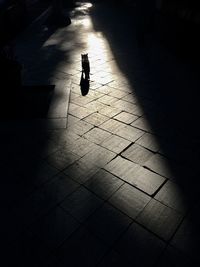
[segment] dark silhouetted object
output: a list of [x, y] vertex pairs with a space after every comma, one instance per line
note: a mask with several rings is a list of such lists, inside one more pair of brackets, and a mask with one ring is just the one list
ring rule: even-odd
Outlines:
[[88, 54], [81, 54], [82, 64], [82, 71], [83, 71], [85, 75], [85, 79], [89, 80], [90, 78], [90, 65], [88, 57]]
[[81, 92], [83, 96], [87, 95], [89, 91], [89, 80], [85, 78], [84, 73], [82, 70], [81, 80], [80, 81]]

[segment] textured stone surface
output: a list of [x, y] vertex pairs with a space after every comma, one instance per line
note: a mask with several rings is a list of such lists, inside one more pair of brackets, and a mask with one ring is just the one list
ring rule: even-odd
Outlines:
[[159, 149], [159, 144], [157, 139], [154, 135], [147, 133], [145, 133], [141, 138], [136, 141], [136, 143], [154, 152], [157, 152]]
[[85, 183], [85, 186], [90, 190], [99, 196], [104, 199], [108, 199], [114, 192], [118, 190], [118, 189], [123, 183], [123, 181], [122, 181], [115, 176], [103, 170], [100, 170], [89, 180]]
[[125, 184], [109, 199], [109, 202], [117, 208], [121, 210], [121, 211], [129, 216], [134, 219], [140, 213], [150, 200], [151, 198], [149, 197], [145, 194], [140, 191], [129, 185]]
[[137, 219], [137, 221], [156, 234], [165, 240], [169, 240], [175, 232], [181, 221], [183, 217], [181, 214], [170, 208], [153, 199], [152, 199], [145, 208], [142, 212]]
[[64, 200], [61, 204], [62, 207], [80, 222], [84, 222], [102, 203], [102, 200], [100, 199], [92, 193], [83, 187], [81, 186], [72, 194]]
[[131, 142], [127, 140], [116, 135], [111, 135], [110, 137], [101, 143], [101, 147], [102, 146], [116, 153], [120, 153], [122, 151], [128, 146], [132, 143]]
[[156, 195], [155, 198], [164, 204], [178, 211], [179, 212], [184, 213], [187, 211], [188, 207], [188, 206], [185, 196], [184, 198], [184, 193], [181, 189], [180, 186], [171, 181], [167, 181], [167, 182], [159, 191]]
[[100, 144], [101, 143], [107, 139], [112, 136], [110, 133], [99, 128], [95, 128], [97, 127], [94, 128], [85, 134], [84, 137], [90, 141], [96, 143], [96, 144]]
[[169, 161], [164, 157], [158, 154], [156, 154], [148, 160], [145, 164], [145, 166], [157, 173], [167, 178], [172, 179], [173, 179], [173, 173], [172, 173]]
[[136, 144], [134, 144], [132, 145], [122, 153], [122, 156], [140, 165], [144, 166], [145, 162], [153, 156], [154, 154], [148, 150]]

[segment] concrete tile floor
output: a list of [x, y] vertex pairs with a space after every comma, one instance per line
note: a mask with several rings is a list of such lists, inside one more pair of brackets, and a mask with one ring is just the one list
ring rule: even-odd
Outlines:
[[[141, 78], [133, 73], [141, 73], [148, 87], [148, 75], [144, 76], [146, 69], [141, 70], [142, 58], [140, 64], [135, 56], [135, 67], [130, 71], [118, 61], [118, 56], [125, 59], [140, 52], [135, 44], [131, 50], [114, 50], [115, 39], [111, 42], [114, 32], [110, 33], [112, 23], [107, 24], [108, 33], [103, 31], [103, 23], [108, 22], [108, 14], [113, 14], [114, 10], [101, 5], [94, 8], [91, 3], [80, 3], [71, 12], [72, 24], [66, 28], [56, 29], [52, 32], [46, 27], [41, 26], [42, 32], [25, 32], [18, 44], [18, 57], [23, 61], [25, 69], [24, 83], [55, 83], [58, 87], [58, 97], [66, 94], [66, 87], [59, 87], [58, 84], [71, 80], [70, 94], [67, 125], [60, 127], [55, 123], [50, 130], [44, 127], [22, 128], [15, 128], [15, 124], [1, 129], [2, 154], [1, 158], [2, 168], [1, 195], [4, 205], [2, 220], [3, 240], [6, 249], [5, 260], [8, 266], [79, 266], [181, 266], [184, 262], [196, 267], [199, 263], [199, 258], [196, 252], [199, 244], [199, 232], [198, 223], [195, 219], [194, 212], [190, 214], [190, 208], [195, 203], [196, 214], [198, 214], [199, 202], [194, 198], [187, 199], [191, 186], [187, 187], [185, 172], [176, 173], [176, 160], [171, 166], [164, 149], [160, 155], [166, 139], [166, 132], [159, 131], [151, 118], [143, 114], [149, 112], [149, 108], [156, 105], [157, 110], [150, 113], [156, 116], [159, 111], [158, 96], [154, 100], [149, 92], [142, 88], [140, 93], [132, 80]], [[82, 97], [79, 84], [81, 74], [80, 55], [86, 51], [89, 55], [91, 70], [90, 92]], [[63, 110], [67, 107], [62, 105]], [[187, 167], [191, 168], [190, 162]]]

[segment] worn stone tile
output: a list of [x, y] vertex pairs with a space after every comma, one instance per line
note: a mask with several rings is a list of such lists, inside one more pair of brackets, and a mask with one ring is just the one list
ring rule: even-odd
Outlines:
[[74, 154], [74, 153], [68, 151], [63, 149], [64, 150], [60, 150], [52, 154], [46, 159], [49, 164], [58, 169], [61, 170], [65, 169], [67, 167], [74, 162], [79, 159], [79, 156]]
[[79, 97], [75, 97], [75, 98], [71, 100], [71, 102], [76, 104], [77, 105], [84, 107], [86, 104], [91, 102], [92, 100], [93, 102], [93, 98], [90, 98], [88, 95], [87, 97], [83, 96], [77, 96]]
[[154, 156], [154, 153], [153, 153], [146, 149], [134, 143], [122, 153], [122, 156], [138, 164], [143, 166], [147, 160]]
[[94, 90], [99, 88], [102, 87], [102, 84], [101, 84], [97, 82], [91, 81], [90, 84], [90, 89]]
[[113, 119], [109, 119], [109, 120], [103, 123], [100, 127], [101, 128], [114, 134], [117, 134], [120, 129], [126, 126], [126, 125], [121, 122], [118, 121]]
[[81, 119], [82, 119], [88, 116], [94, 112], [94, 111], [90, 109], [85, 106], [86, 107], [83, 107], [79, 106], [71, 110], [69, 107], [69, 114], [70, 114]]
[[138, 99], [137, 98], [133, 93], [128, 93], [130, 94], [126, 94], [122, 99], [122, 100], [130, 102], [134, 104], [138, 103]]
[[109, 86], [117, 89], [126, 91], [126, 82], [122, 81], [124, 80], [116, 79], [118, 80], [112, 81], [109, 85]]
[[116, 154], [98, 145], [96, 145], [95, 148], [88, 153], [83, 157], [83, 160], [86, 162], [90, 162], [95, 165], [101, 167], [103, 167], [116, 156]]
[[64, 266], [70, 266], [77, 267], [81, 266], [85, 267], [92, 266], [96, 266], [96, 265], [100, 259], [104, 256], [108, 249], [108, 247], [104, 244], [87, 230], [83, 227], [82, 227], [72, 235], [69, 239], [64, 242], [62, 246], [58, 249], [57, 253], [56, 253], [58, 257], [64, 264]]
[[73, 145], [74, 146], [70, 146], [70, 150], [74, 153], [80, 156], [81, 157], [83, 156], [92, 150], [96, 149], [98, 148], [96, 144], [93, 143], [82, 137], [81, 137], [75, 141]]
[[95, 100], [96, 100], [102, 97], [103, 95], [104, 97], [104, 94], [98, 91], [94, 90], [90, 90], [88, 94], [89, 94], [89, 96]]
[[132, 114], [125, 112], [121, 112], [121, 113], [114, 117], [114, 119], [116, 119], [122, 122], [127, 124], [131, 124], [134, 120], [138, 119], [138, 117]]
[[135, 127], [147, 132], [152, 133], [153, 131], [151, 126], [148, 120], [142, 117], [140, 118], [139, 118], [132, 123], [131, 126]]
[[123, 181], [122, 181], [115, 176], [101, 169], [84, 184], [87, 188], [96, 194], [100, 197], [104, 199], [108, 199], [113, 193], [119, 189], [119, 188], [123, 183]]
[[105, 140], [112, 136], [111, 134], [106, 131], [102, 130], [103, 129], [97, 128], [96, 127], [94, 128], [85, 134], [84, 134], [83, 138], [84, 137], [90, 141], [95, 143], [98, 144], [102, 143]]
[[69, 124], [68, 128], [67, 129], [77, 134], [78, 135], [82, 136], [83, 134], [87, 132], [94, 127], [94, 126], [90, 124], [85, 121], [81, 120], [77, 121], [77, 122], [73, 124]]
[[118, 130], [118, 132], [116, 132], [116, 134], [132, 142], [134, 142], [140, 137], [144, 134], [144, 132], [131, 126], [127, 125], [123, 127]]
[[183, 217], [181, 214], [172, 209], [153, 199], [147, 204], [147, 205], [142, 212], [138, 217], [136, 220], [150, 230], [166, 241], [170, 239], [175, 232]]
[[110, 203], [114, 206], [119, 209], [130, 217], [134, 219], [135, 219], [138, 214], [140, 213], [150, 200], [151, 198], [137, 189], [127, 184], [124, 184], [117, 192], [113, 194], [113, 195], [109, 200]]
[[89, 111], [90, 111], [90, 115], [91, 114], [107, 107], [108, 106], [104, 104], [99, 102], [100, 101], [96, 100], [94, 101], [93, 101], [89, 103], [86, 105], [85, 104], [85, 108]]
[[123, 138], [116, 135], [111, 135], [111, 136], [101, 143], [101, 147], [102, 146], [118, 154], [119, 153], [125, 149], [125, 148], [131, 144], [131, 142]]
[[91, 230], [97, 236], [108, 244], [113, 244], [119, 237], [122, 233], [129, 225], [132, 222], [130, 218], [123, 214], [119, 211], [110, 205], [106, 203], [103, 206], [95, 212], [87, 221], [86, 224], [87, 228]]
[[82, 158], [80, 159], [66, 169], [64, 171], [65, 174], [70, 178], [76, 181], [81, 184], [85, 182], [99, 170], [99, 167], [98, 167], [90, 162], [87, 161]]
[[156, 154], [148, 160], [145, 164], [146, 167], [159, 174], [167, 178], [172, 179], [173, 179], [174, 175], [171, 170], [170, 162], [164, 157], [159, 154]]
[[95, 79], [96, 82], [101, 84], [102, 85], [107, 85], [108, 84], [113, 80], [112, 77], [107, 76], [105, 77], [99, 77]]
[[167, 182], [159, 191], [156, 195], [155, 198], [164, 204], [178, 211], [179, 212], [184, 214], [187, 210], [188, 208], [188, 204], [184, 195], [184, 193], [179, 185], [174, 183], [175, 182], [168, 181]]
[[[79, 95], [78, 92], [71, 92], [70, 95], [70, 102], [72, 103], [76, 98], [80, 97], [80, 93]], [[74, 101], [74, 103], [75, 103], [75, 102]]]
[[165, 178], [140, 166], [138, 165], [135, 166], [135, 164], [131, 169], [131, 164], [130, 166], [130, 172], [125, 174], [124, 175], [122, 178], [125, 182], [126, 181], [135, 187], [136, 187], [141, 190], [150, 195], [153, 195], [165, 181]]
[[74, 110], [80, 107], [81, 106], [74, 104], [76, 103], [71, 103], [70, 101], [68, 109], [68, 114], [71, 114], [71, 112], [73, 116], [73, 114]]
[[156, 136], [153, 135], [148, 133], [145, 133], [142, 137], [137, 140], [136, 143], [154, 152], [158, 152], [159, 150], [159, 142], [160, 141], [156, 140]]
[[36, 234], [49, 248], [54, 249], [61, 245], [65, 239], [69, 236], [79, 227], [79, 223], [71, 216], [64, 211], [64, 210], [59, 207], [56, 207], [56, 208], [46, 215], [39, 220], [30, 227], [32, 232]]
[[132, 178], [133, 173], [137, 170], [138, 166], [138, 165], [134, 163], [119, 156], [107, 164], [104, 168], [106, 170], [115, 175], [119, 177], [125, 181], [130, 182]]
[[80, 222], [84, 222], [98, 207], [102, 205], [103, 201], [91, 192], [85, 188], [81, 186], [73, 193], [63, 201], [60, 205], [68, 212]]
[[103, 123], [108, 120], [108, 117], [105, 116], [99, 113], [94, 113], [88, 116], [89, 117], [84, 118], [84, 122], [85, 121], [93, 125], [98, 126], [102, 124]]
[[111, 118], [117, 114], [121, 112], [121, 110], [110, 106], [108, 106], [104, 108], [100, 110], [99, 109], [99, 113]]
[[113, 96], [113, 97], [121, 99], [122, 98], [129, 93], [127, 93], [127, 92], [112, 88], [114, 89], [107, 95], [112, 96]]
[[[57, 143], [58, 148], [63, 148], [63, 146], [65, 146], [69, 144], [72, 144], [75, 140], [79, 138], [79, 136], [75, 133], [73, 132], [68, 129], [65, 129], [61, 130], [55, 130], [50, 132], [49, 135], [49, 139], [53, 141], [56, 145]], [[72, 125], [74, 125], [71, 122], [69, 123]]]
[[139, 105], [133, 104], [129, 102], [125, 101], [121, 99], [119, 100], [113, 104], [113, 106], [121, 110], [121, 111], [125, 111], [134, 115], [138, 116], [142, 116], [144, 112], [143, 111], [141, 107]]
[[102, 96], [102, 97], [98, 99], [98, 101], [109, 106], [113, 106], [111, 105], [119, 99], [116, 98], [111, 96], [106, 95]]
[[165, 243], [151, 233], [135, 223], [133, 223], [128, 230], [119, 240], [116, 245], [116, 249], [120, 256], [121, 256], [128, 260], [128, 261], [133, 264], [130, 266], [155, 266], [156, 261], [157, 261], [165, 247]]

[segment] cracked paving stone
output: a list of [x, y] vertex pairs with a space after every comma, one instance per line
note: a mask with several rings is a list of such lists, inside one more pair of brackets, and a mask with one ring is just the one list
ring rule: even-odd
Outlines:
[[[140, 166], [135, 164], [133, 165], [130, 164], [126, 166], [126, 173], [122, 174], [119, 176], [120, 178], [141, 190], [150, 195], [153, 195], [165, 181], [165, 178]], [[117, 160], [116, 158], [115, 164], [117, 164]], [[129, 162], [124, 162], [122, 163], [126, 164]]]
[[95, 143], [98, 144], [102, 143], [105, 140], [112, 136], [111, 134], [106, 131], [103, 130], [99, 128], [93, 128], [93, 129], [86, 133], [83, 137], [84, 137], [90, 141]]

